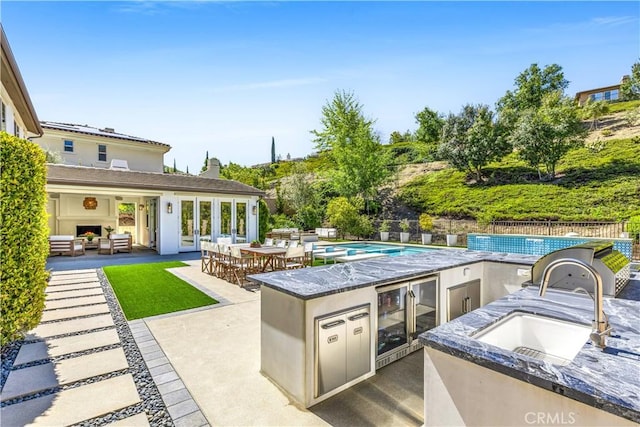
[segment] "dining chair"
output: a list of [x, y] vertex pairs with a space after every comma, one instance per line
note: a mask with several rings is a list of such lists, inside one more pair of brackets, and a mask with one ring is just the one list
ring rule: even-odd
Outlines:
[[301, 268], [305, 267], [304, 259], [305, 255], [304, 247], [298, 246], [300, 247], [295, 247], [287, 248], [286, 253], [278, 258], [278, 262], [279, 268], [284, 270]]
[[200, 243], [201, 249], [201, 271], [209, 274], [213, 274], [214, 256], [212, 243], [208, 241], [202, 241], [202, 239]]
[[313, 242], [305, 242], [303, 248], [304, 246], [304, 251], [305, 255], [304, 257], [305, 265], [310, 266], [312, 266], [314, 261], [313, 253], [314, 249], [314, 245]]
[[255, 267], [254, 257], [250, 255], [243, 255], [240, 247], [234, 247], [236, 246], [230, 248], [229, 263], [229, 273], [230, 281], [235, 281], [238, 285], [242, 286], [246, 280], [246, 276], [255, 270], [254, 265]]

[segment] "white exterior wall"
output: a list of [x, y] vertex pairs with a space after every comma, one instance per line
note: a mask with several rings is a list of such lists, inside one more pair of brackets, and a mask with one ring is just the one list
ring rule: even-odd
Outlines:
[[[87, 166], [103, 168], [108, 168], [112, 159], [127, 160], [129, 169], [137, 171], [158, 172], [163, 172], [163, 156], [168, 147], [136, 142], [130, 142], [121, 140], [61, 131], [44, 128], [44, 135], [40, 138], [33, 140], [45, 150], [59, 153], [65, 164], [77, 166]], [[107, 145], [107, 161], [98, 161], [98, 145]], [[74, 153], [64, 151], [64, 140], [73, 140]]]
[[[166, 194], [159, 198], [158, 206], [159, 214], [159, 230], [157, 250], [159, 254], [163, 255], [170, 254], [178, 254], [180, 247], [180, 225], [179, 198], [173, 195]], [[167, 204], [171, 202], [173, 211], [171, 214], [167, 213]]]
[[607, 426], [627, 426], [638, 425], [631, 421], [542, 388], [455, 357], [428, 347], [424, 347], [424, 427], [458, 426], [502, 426], [506, 427], [540, 425]]
[[[13, 102], [10, 98], [8, 93], [2, 84], [0, 92], [0, 97], [6, 108], [6, 127], [4, 130], [9, 134], [17, 136], [21, 138], [27, 138], [26, 127], [23, 120], [18, 113]], [[15, 134], [14, 129], [16, 123], [19, 127], [19, 131], [17, 135]]]
[[[47, 208], [51, 235], [76, 235], [76, 225], [99, 225], [103, 227], [102, 235], [107, 236], [104, 227], [111, 226], [118, 231], [118, 203], [135, 203], [136, 228], [132, 230], [135, 244], [149, 245], [149, 234], [146, 211], [138, 209], [142, 205], [146, 205], [149, 199], [157, 199], [157, 225], [156, 250], [160, 255], [175, 254], [185, 249], [180, 247], [180, 200], [184, 198], [198, 198], [212, 201], [215, 212], [214, 218], [219, 218], [219, 200], [229, 200], [229, 195], [195, 193], [183, 194], [167, 191], [151, 191], [108, 188], [75, 187], [58, 185], [47, 185], [47, 191], [49, 196]], [[232, 200], [247, 202], [247, 242], [258, 238], [258, 215], [252, 215], [252, 206], [257, 205], [257, 196], [230, 197]], [[98, 203], [96, 210], [88, 210], [83, 207], [84, 197], [95, 197]], [[167, 203], [172, 203], [172, 213], [167, 212]], [[214, 234], [219, 233], [219, 225], [214, 223]]]

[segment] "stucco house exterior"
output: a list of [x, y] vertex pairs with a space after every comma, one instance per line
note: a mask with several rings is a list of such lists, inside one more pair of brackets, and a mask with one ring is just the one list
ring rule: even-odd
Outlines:
[[48, 165], [47, 181], [49, 226], [52, 234], [70, 234], [78, 236], [88, 231], [104, 236], [106, 227], [112, 227], [115, 233], [132, 233], [134, 243], [152, 248], [162, 255], [199, 250], [200, 238], [215, 239], [227, 236], [237, 243], [250, 241], [258, 237], [258, 200], [264, 193], [260, 190], [238, 182], [219, 178], [217, 160], [211, 158], [209, 170], [201, 176], [163, 173], [163, 154], [170, 150], [170, 145], [118, 133], [111, 129], [100, 129], [84, 125], [42, 122], [43, 136], [35, 140], [43, 149], [60, 154], [63, 163]]
[[42, 130], [35, 110], [12, 51], [2, 25], [0, 23], [0, 30], [1, 36], [0, 43], [1, 49], [0, 86], [0, 131], [5, 131], [10, 134], [23, 138], [42, 135]]
[[163, 173], [164, 155], [171, 147], [167, 144], [118, 133], [114, 129], [53, 122], [40, 122], [1, 24], [0, 130], [32, 141], [51, 153], [56, 153], [61, 162], [47, 164], [48, 221], [51, 235], [61, 234], [78, 236], [89, 230], [100, 236], [106, 236], [105, 226], [113, 228], [115, 233], [132, 233], [134, 243], [152, 248], [161, 254], [174, 254], [179, 252], [199, 250], [200, 238], [230, 237], [233, 242], [246, 242], [258, 238], [258, 200], [264, 193], [253, 187], [234, 181], [219, 178], [219, 162], [211, 158], [209, 170], [200, 176]]

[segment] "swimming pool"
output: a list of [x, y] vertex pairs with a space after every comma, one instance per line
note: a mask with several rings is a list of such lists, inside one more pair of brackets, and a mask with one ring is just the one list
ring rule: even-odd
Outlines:
[[339, 244], [335, 244], [333, 247], [348, 250], [348, 255], [352, 255], [366, 253], [382, 253], [391, 256], [398, 256], [411, 255], [421, 253], [430, 252], [439, 249], [431, 248], [426, 248], [407, 246], [379, 243], [343, 243]]

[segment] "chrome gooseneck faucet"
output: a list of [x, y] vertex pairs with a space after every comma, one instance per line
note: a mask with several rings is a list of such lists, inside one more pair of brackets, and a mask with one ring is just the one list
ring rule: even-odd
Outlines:
[[543, 297], [549, 285], [549, 281], [552, 273], [557, 267], [564, 265], [573, 265], [581, 268], [587, 271], [594, 280], [594, 293], [593, 297], [594, 305], [594, 311], [593, 330], [589, 337], [595, 345], [601, 348], [606, 347], [606, 336], [610, 334], [611, 329], [608, 324], [607, 318], [603, 310], [603, 283], [600, 274], [590, 265], [581, 260], [568, 258], [563, 258], [550, 262], [543, 272], [539, 292], [539, 296]]

